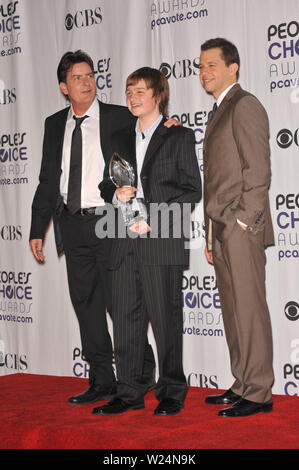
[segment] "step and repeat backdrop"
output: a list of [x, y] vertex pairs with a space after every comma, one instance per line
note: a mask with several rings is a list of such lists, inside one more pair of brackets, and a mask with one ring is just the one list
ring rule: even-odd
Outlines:
[[[64, 256], [57, 258], [52, 225], [48, 230], [44, 245], [46, 260], [44, 265], [36, 264], [28, 244], [32, 199], [37, 185], [41, 159], [44, 119], [67, 104], [59, 90], [56, 75], [57, 65], [63, 53], [69, 50], [83, 49], [92, 56], [95, 66], [98, 98], [107, 103], [125, 104], [125, 80], [129, 73], [142, 66], [148, 65], [160, 69], [168, 77], [170, 88], [170, 114], [195, 132], [198, 162], [202, 171], [202, 146], [208, 114], [214, 100], [203, 91], [199, 79], [200, 44], [211, 37], [225, 37], [237, 45], [241, 56], [240, 85], [260, 98], [269, 115], [271, 135], [272, 180], [270, 195], [276, 245], [267, 250], [267, 294], [273, 327], [275, 382], [273, 391], [277, 394], [299, 395], [299, 389], [299, 50], [299, 0], [163, 0], [0, 0], [0, 327], [0, 374], [25, 373], [88, 377], [88, 365], [82, 357], [78, 325], [69, 297]], [[182, 296], [184, 320], [184, 364], [188, 385], [197, 387], [225, 388], [230, 386], [232, 380], [216, 281], [213, 267], [207, 264], [204, 255], [203, 213], [201, 202], [194, 213], [190, 232], [191, 261], [189, 270], [184, 273]], [[154, 336], [149, 328], [149, 338], [155, 348]], [[108, 315], [111, 334], [113, 326]]]

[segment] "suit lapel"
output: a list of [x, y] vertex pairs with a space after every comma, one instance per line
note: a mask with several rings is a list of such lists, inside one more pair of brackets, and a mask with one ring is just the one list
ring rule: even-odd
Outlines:
[[231, 89], [224, 98], [215, 114], [210, 120], [207, 125], [205, 135], [205, 142], [209, 136], [221, 118], [225, 112], [230, 101], [237, 91], [241, 89], [240, 85], [236, 83]]
[[100, 144], [101, 150], [105, 161], [105, 155], [106, 157], [108, 151], [107, 146], [107, 141], [108, 131], [107, 126], [108, 120], [106, 114], [107, 114], [105, 106], [98, 100], [99, 108], [99, 114], [100, 120], [99, 118], [100, 136]]
[[66, 109], [57, 116], [56, 125], [56, 137], [57, 151], [56, 156], [57, 154], [59, 168], [61, 169], [62, 156], [64, 139], [65, 130], [67, 119], [68, 113], [70, 108], [68, 106]]
[[167, 137], [167, 133], [168, 129], [167, 128], [164, 124], [166, 120], [164, 117], [161, 122], [155, 131], [149, 143], [145, 156], [142, 168], [142, 173], [145, 171], [146, 167], [156, 153], [158, 149], [164, 142], [166, 137]]
[[131, 163], [136, 170], [136, 138], [135, 131], [133, 130], [124, 134], [125, 143], [124, 147], [126, 150], [127, 154], [122, 156]]

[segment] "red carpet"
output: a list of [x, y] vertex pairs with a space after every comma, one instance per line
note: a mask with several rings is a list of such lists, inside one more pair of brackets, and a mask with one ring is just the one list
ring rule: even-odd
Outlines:
[[178, 415], [166, 418], [153, 416], [153, 411], [157, 403], [153, 392], [147, 393], [145, 410], [130, 411], [122, 415], [110, 417], [92, 415], [91, 411], [95, 405], [71, 406], [67, 404], [67, 398], [86, 389], [88, 385], [87, 379], [21, 374], [0, 377], [1, 400], [0, 405], [0, 449], [7, 449], [211, 449], [299, 449], [299, 397], [274, 396], [274, 412], [266, 414], [259, 414], [245, 418], [221, 418], [217, 416], [217, 411], [222, 408], [204, 404], [204, 398], [207, 394], [216, 391], [191, 387], [188, 393], [184, 410]]

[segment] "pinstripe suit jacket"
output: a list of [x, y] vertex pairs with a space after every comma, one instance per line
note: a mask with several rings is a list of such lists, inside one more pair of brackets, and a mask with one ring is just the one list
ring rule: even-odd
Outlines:
[[[144, 194], [144, 199], [148, 210], [148, 214], [152, 214], [153, 203], [164, 203], [165, 212], [161, 211], [161, 217], [169, 226], [163, 228], [163, 235], [160, 226], [157, 237], [153, 238], [151, 232], [145, 237], [139, 237], [133, 240], [129, 237], [123, 238], [116, 238], [112, 246], [110, 261], [110, 268], [114, 269], [118, 268], [128, 250], [133, 247], [137, 256], [142, 263], [148, 265], [175, 265], [188, 266], [189, 260], [189, 251], [184, 246], [185, 238], [182, 229], [180, 238], [175, 234], [173, 228], [183, 224], [183, 204], [188, 203], [193, 205], [201, 200], [201, 179], [195, 149], [194, 133], [189, 129], [179, 126], [168, 128], [164, 125], [165, 119], [163, 119], [152, 136], [146, 152], [140, 176]], [[112, 140], [113, 144], [113, 149], [131, 163], [136, 171], [135, 131], [129, 130], [116, 134]], [[109, 177], [108, 166], [106, 164], [105, 177], [99, 186], [103, 199], [110, 204], [116, 189]], [[176, 213], [172, 218], [171, 206], [171, 202], [180, 205], [179, 220]], [[169, 234], [168, 238], [162, 238], [166, 228]], [[149, 217], [148, 222], [150, 226], [154, 222]]]

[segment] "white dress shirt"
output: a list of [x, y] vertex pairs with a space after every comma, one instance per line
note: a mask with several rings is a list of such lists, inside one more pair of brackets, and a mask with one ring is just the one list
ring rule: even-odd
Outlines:
[[224, 98], [229, 91], [236, 83], [235, 81], [233, 84], [228, 87], [221, 93], [216, 102], [217, 106], [218, 107], [219, 107]]
[[139, 124], [139, 120], [137, 120], [135, 129], [136, 135], [136, 159], [138, 180], [136, 196], [138, 198], [144, 198], [143, 190], [141, 182], [140, 175], [143, 165], [144, 158], [150, 141], [156, 129], [160, 123], [163, 117], [161, 114], [154, 122], [151, 126], [142, 132], [140, 131]]
[[[82, 137], [82, 174], [81, 197], [81, 208], [96, 207], [105, 204], [100, 195], [98, 187], [99, 182], [103, 179], [103, 174], [105, 165], [100, 143], [99, 112], [99, 105], [96, 98], [93, 103], [85, 113], [88, 117], [81, 123]], [[61, 170], [62, 169], [60, 184], [60, 191], [65, 204], [67, 203], [67, 196], [70, 161], [70, 156], [72, 133], [75, 127], [74, 113], [72, 107], [70, 107], [66, 124], [63, 147]]]
[[[145, 130], [141, 133], [139, 126], [139, 119], [137, 120], [135, 129], [136, 137], [136, 155], [137, 177], [137, 189], [135, 197], [140, 198], [144, 198], [143, 190], [140, 175], [143, 165], [144, 158], [150, 141], [156, 129], [160, 123], [163, 117], [164, 116], [160, 115], [159, 116], [150, 127]], [[118, 205], [118, 201], [115, 194], [114, 194], [112, 202], [116, 206]]]

